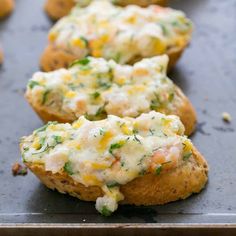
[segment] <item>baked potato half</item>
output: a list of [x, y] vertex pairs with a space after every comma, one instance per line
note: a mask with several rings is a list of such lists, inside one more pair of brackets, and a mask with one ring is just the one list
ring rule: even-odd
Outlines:
[[[186, 18], [183, 12], [169, 8], [165, 8], [155, 5], [144, 8], [132, 5], [124, 8], [115, 6], [108, 2], [102, 0], [91, 3], [88, 7], [82, 8], [75, 7], [70, 15], [64, 17], [53, 26], [48, 35], [49, 40], [49, 44], [44, 51], [41, 57], [40, 64], [43, 71], [51, 71], [56, 69], [68, 67], [69, 64], [76, 59], [81, 59], [87, 56], [100, 57], [107, 59], [112, 59], [121, 64], [133, 64], [141, 59], [166, 54], [170, 57], [169, 69], [174, 66], [191, 40], [192, 24], [190, 20]], [[102, 16], [99, 12], [103, 12]]]
[[0, 66], [3, 62], [4, 56], [2, 49], [0, 47]]
[[52, 122], [37, 130], [31, 136], [21, 138], [21, 152], [25, 163], [29, 168], [47, 187], [57, 190], [62, 193], [66, 193], [85, 201], [96, 201], [96, 208], [101, 214], [108, 216], [117, 209], [119, 203], [139, 205], [150, 205], [163, 204], [173, 201], [186, 198], [193, 193], [198, 193], [205, 185], [207, 181], [208, 167], [207, 163], [203, 157], [184, 134], [184, 127], [177, 116], [167, 116], [153, 111], [134, 118], [121, 118], [111, 115], [106, 119], [99, 121], [90, 121], [81, 117], [71, 125]]
[[194, 132], [196, 121], [196, 114], [194, 109], [187, 97], [183, 93], [167, 76], [166, 73], [168, 62], [168, 57], [164, 55], [151, 58], [144, 59], [136, 63], [132, 66], [128, 65], [119, 65], [112, 60], [108, 61], [101, 58], [88, 57], [78, 61], [75, 61], [69, 69], [61, 69], [51, 72], [37, 72], [29, 82], [25, 96], [33, 108], [42, 119], [44, 121], [72, 122], [83, 114], [91, 120], [97, 120], [102, 119], [109, 115], [136, 117], [141, 114], [153, 110], [167, 114], [173, 114], [179, 116], [185, 127], [187, 136]]
[[0, 19], [5, 17], [7, 16], [13, 11], [15, 3], [14, 4], [14, 0], [0, 0]]

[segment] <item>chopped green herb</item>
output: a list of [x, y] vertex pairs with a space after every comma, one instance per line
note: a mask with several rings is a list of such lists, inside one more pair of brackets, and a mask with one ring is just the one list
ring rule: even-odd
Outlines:
[[113, 58], [115, 62], [119, 63], [122, 55], [119, 51], [117, 54], [116, 52], [116, 54]]
[[89, 43], [88, 42], [88, 41], [85, 37], [81, 36], [80, 39], [85, 43], [86, 47], [87, 47]]
[[25, 152], [29, 150], [29, 147], [24, 147], [23, 149]]
[[111, 84], [107, 82], [104, 82], [99, 80], [98, 82], [98, 86], [103, 88], [104, 89], [109, 89], [111, 86]]
[[88, 65], [90, 61], [89, 58], [87, 58], [87, 57], [82, 59], [76, 60], [70, 64], [69, 68], [70, 68], [76, 65], [84, 65], [82, 66]]
[[168, 101], [171, 102], [173, 101], [174, 97], [174, 93], [170, 93], [172, 94], [169, 94]]
[[97, 99], [100, 95], [100, 93], [96, 91], [97, 92], [92, 93], [91, 96], [93, 99]]
[[73, 164], [69, 161], [65, 163], [64, 167], [64, 171], [68, 173], [69, 175], [73, 175], [72, 165]]
[[54, 135], [52, 136], [53, 138], [56, 142], [56, 144], [58, 144], [62, 143], [62, 137], [60, 136]]
[[75, 84], [71, 83], [69, 83], [68, 86], [72, 91], [74, 91], [78, 88], [77, 87]]
[[112, 154], [114, 153], [112, 152], [116, 149], [122, 148], [121, 147], [125, 144], [122, 142], [117, 143], [111, 144], [110, 148], [109, 149], [109, 153]]
[[102, 105], [104, 106], [99, 107], [99, 108], [96, 113], [95, 116], [99, 116], [103, 114], [106, 114], [105, 108], [106, 104]]
[[43, 95], [42, 101], [42, 105], [43, 105], [47, 102], [48, 96], [50, 92], [50, 90], [46, 90]]
[[156, 169], [156, 175], [160, 175], [160, 174], [162, 170], [162, 165], [159, 165]]
[[157, 110], [160, 106], [161, 104], [158, 94], [154, 93], [155, 97], [155, 99], [151, 100], [150, 109], [153, 110]]
[[35, 130], [34, 133], [38, 134], [36, 133], [38, 133], [46, 130], [48, 126], [53, 125], [51, 124], [55, 125], [59, 123], [56, 121], [50, 122], [52, 121], [48, 122], [47, 124], [40, 128]]
[[39, 141], [40, 145], [40, 149], [44, 146], [46, 138], [47, 137], [41, 137]]
[[149, 131], [151, 134], [152, 135], [154, 135], [154, 131], [156, 131], [150, 128]]
[[133, 129], [133, 134], [135, 134], [133, 135], [138, 134], [138, 130], [137, 129]]
[[112, 210], [111, 212], [106, 206], [103, 206], [100, 212], [103, 216], [107, 217], [111, 215], [112, 214]]
[[108, 188], [111, 188], [119, 186], [119, 183], [118, 183], [114, 181], [112, 182], [110, 182], [106, 184]]
[[141, 175], [141, 176], [145, 174], [146, 174], [146, 170], [145, 169], [141, 169], [141, 172], [140, 170], [139, 175]]
[[102, 127], [99, 131], [99, 133], [100, 135], [104, 135], [105, 132], [103, 128]]
[[184, 162], [185, 161], [189, 159], [191, 157], [192, 153], [193, 152], [188, 152], [190, 153], [186, 153], [183, 157]]
[[47, 151], [50, 147], [51, 146], [46, 145], [43, 150], [41, 146], [41, 149], [38, 151], [31, 154], [34, 155], [40, 154]]
[[134, 135], [134, 140], [141, 144], [141, 142], [135, 134]]
[[36, 86], [37, 86], [41, 85], [36, 81], [30, 80], [28, 83], [29, 88], [32, 89]]
[[168, 35], [168, 31], [165, 25], [161, 23], [158, 24], [160, 25], [162, 29], [163, 35], [166, 35], [164, 36]]

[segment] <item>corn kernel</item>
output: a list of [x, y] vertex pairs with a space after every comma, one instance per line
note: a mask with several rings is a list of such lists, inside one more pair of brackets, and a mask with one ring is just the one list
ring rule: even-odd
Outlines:
[[84, 49], [86, 46], [85, 42], [82, 40], [78, 38], [77, 39], [73, 39], [72, 41], [72, 45], [77, 47], [81, 47], [79, 48]]
[[76, 121], [72, 124], [73, 129], [74, 128], [80, 128], [81, 127], [83, 123], [82, 119], [80, 119]]
[[97, 178], [96, 176], [92, 175], [87, 175], [83, 176], [83, 178], [84, 182], [88, 184], [89, 185], [96, 185], [100, 186], [101, 184], [101, 183]]
[[54, 42], [56, 39], [58, 35], [56, 32], [53, 32], [49, 33], [49, 34], [48, 38], [50, 42]]
[[32, 147], [37, 150], [41, 147], [39, 140], [39, 138], [37, 137], [32, 144]]
[[126, 135], [131, 135], [133, 133], [132, 129], [130, 129], [125, 123], [121, 128], [122, 132]]
[[76, 92], [72, 91], [68, 91], [65, 95], [66, 98], [74, 98], [76, 96]]
[[113, 134], [109, 131], [107, 131], [103, 136], [100, 141], [99, 144], [98, 148], [99, 152], [103, 152], [112, 138], [113, 136]]

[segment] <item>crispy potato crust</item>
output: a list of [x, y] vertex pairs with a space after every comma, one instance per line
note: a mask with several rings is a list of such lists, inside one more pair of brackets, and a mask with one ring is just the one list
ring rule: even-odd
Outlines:
[[[73, 0], [47, 0], [44, 7], [46, 12], [49, 16], [51, 19], [56, 20], [60, 19], [62, 17], [67, 15], [75, 4], [75, 1]], [[126, 0], [128, 1], [123, 0], [120, 5], [123, 6], [125, 6], [129, 4], [136, 4], [144, 7], [149, 5], [150, 4], [158, 4], [162, 6], [166, 6], [167, 4], [167, 0]]]
[[[168, 114], [176, 115], [180, 117], [181, 120], [185, 127], [185, 135], [189, 135], [194, 132], [197, 120], [196, 112], [191, 103], [188, 99], [176, 85], [176, 94], [180, 97], [182, 102], [180, 103], [178, 107], [176, 107], [176, 111], [171, 112], [167, 113]], [[45, 107], [41, 106], [37, 106], [31, 102], [31, 97], [25, 95], [26, 98], [32, 107], [39, 116], [45, 123], [49, 121], [57, 121], [63, 123], [71, 123], [77, 119], [79, 119], [75, 116], [63, 115], [59, 113], [54, 113]]]
[[[192, 157], [181, 166], [168, 172], [164, 172], [159, 175], [148, 174], [137, 178], [130, 182], [119, 187], [125, 198], [121, 203], [123, 204], [146, 205], [152, 205], [163, 204], [181, 199], [185, 199], [193, 193], [197, 193], [203, 189], [208, 179], [208, 166], [206, 161], [202, 155], [194, 148]], [[101, 188], [97, 186], [91, 186], [87, 187], [82, 184], [75, 182], [70, 176], [63, 172], [63, 173], [52, 174], [52, 172], [45, 171], [44, 166], [42, 165], [30, 163], [26, 163], [26, 165], [48, 188], [57, 190], [61, 193], [66, 193], [85, 201], [94, 201], [99, 197], [104, 196]]]
[[14, 8], [15, 2], [14, 4], [14, 0], [0, 0], [0, 18], [3, 18], [7, 16], [11, 13]]
[[0, 66], [3, 62], [4, 57], [2, 49], [0, 47]]
[[[54, 46], [50, 43], [45, 49], [41, 57], [40, 62], [41, 69], [46, 72], [47, 72], [62, 68], [67, 68], [74, 60], [79, 59], [77, 56], [63, 50]], [[171, 49], [165, 53], [169, 56], [168, 72], [172, 67], [174, 67], [177, 62], [178, 61], [187, 45], [184, 46], [180, 48], [175, 48]], [[134, 60], [127, 64], [132, 64], [142, 59], [142, 57], [138, 57]]]

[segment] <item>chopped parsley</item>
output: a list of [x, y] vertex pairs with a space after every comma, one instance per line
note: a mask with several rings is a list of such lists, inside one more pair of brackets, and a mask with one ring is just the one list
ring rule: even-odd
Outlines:
[[59, 123], [56, 121], [50, 122], [52, 121], [48, 122], [47, 124], [40, 128], [35, 130], [34, 133], [37, 134], [38, 133], [46, 130], [48, 126], [53, 125], [51, 124], [55, 125]]
[[114, 181], [110, 182], [106, 184], [108, 188], [111, 188], [119, 186], [120, 184]]
[[98, 86], [104, 89], [109, 89], [111, 86], [111, 84], [107, 82], [101, 81], [99, 79], [98, 84]]
[[100, 128], [99, 133], [101, 136], [105, 134], [105, 130], [102, 128]]
[[184, 153], [183, 160], [185, 161], [189, 159], [192, 155], [192, 152], [190, 152], [185, 154]]
[[141, 142], [136, 135], [135, 133], [134, 135], [134, 140], [141, 144]]
[[106, 104], [102, 105], [104, 106], [99, 107], [97, 111], [96, 112], [95, 116], [99, 116], [103, 114], [106, 114], [105, 108]]
[[156, 110], [160, 107], [161, 103], [159, 97], [157, 93], [154, 93], [155, 97], [155, 99], [151, 100], [150, 109], [152, 110]]
[[125, 143], [126, 142], [121, 141], [117, 143], [115, 143], [110, 145], [109, 152], [111, 154], [113, 154], [113, 151], [116, 149], [118, 149], [122, 147]]
[[[32, 153], [32, 155], [37, 155], [37, 154], [40, 154], [47, 151], [51, 147], [47, 145], [43, 149], [41, 148], [39, 151]], [[42, 149], [42, 150], [41, 149]]]
[[84, 66], [89, 64], [90, 60], [90, 59], [86, 57], [86, 58], [81, 59], [77, 60], [76, 60], [70, 64], [69, 68], [70, 68], [76, 65], [83, 65]]
[[41, 85], [36, 81], [30, 80], [28, 83], [29, 88], [32, 89], [36, 86], [37, 86]]
[[160, 175], [160, 174], [162, 170], [162, 165], [158, 165], [160, 166], [157, 166], [156, 171], [155, 170], [156, 175]]
[[149, 131], [152, 136], [154, 135], [155, 130], [150, 128]]
[[54, 135], [52, 136], [56, 143], [57, 144], [58, 144], [62, 143], [62, 137], [60, 136]]
[[173, 101], [174, 97], [174, 93], [170, 93], [172, 94], [169, 94], [168, 101], [171, 102]]
[[43, 105], [47, 102], [49, 93], [50, 93], [50, 90], [46, 90], [43, 95], [42, 101], [42, 105]]
[[88, 42], [88, 41], [85, 37], [81, 36], [80, 39], [85, 43], [86, 47], [87, 47], [89, 43]]
[[72, 165], [73, 164], [69, 161], [65, 163], [64, 167], [64, 171], [68, 173], [69, 175], [73, 175]]
[[108, 206], [103, 206], [100, 212], [103, 216], [107, 217], [111, 215], [112, 214], [112, 210], [111, 212], [107, 207]]
[[91, 94], [91, 97], [94, 99], [98, 99], [96, 98], [100, 97], [101, 94], [97, 91], [95, 91], [95, 92]]

